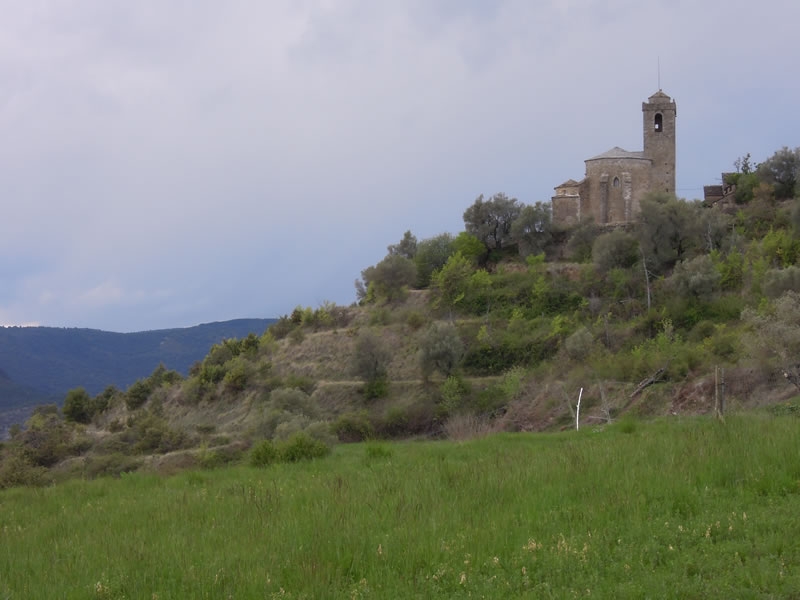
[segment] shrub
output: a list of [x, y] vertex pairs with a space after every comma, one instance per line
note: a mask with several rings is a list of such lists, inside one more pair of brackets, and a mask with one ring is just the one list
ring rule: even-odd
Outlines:
[[250, 375], [246, 361], [239, 357], [231, 360], [223, 377], [223, 381], [227, 389], [235, 392], [239, 392], [245, 389]]
[[193, 405], [197, 405], [211, 394], [212, 389], [211, 385], [199, 377], [193, 377], [186, 380], [182, 385], [180, 398], [182, 403]]
[[151, 452], [162, 454], [183, 448], [188, 445], [189, 441], [188, 437], [184, 432], [172, 429], [164, 419], [152, 413], [148, 413], [137, 417], [133, 422], [128, 434], [133, 444], [134, 452], [145, 454]]
[[298, 433], [303, 432], [310, 423], [310, 419], [306, 416], [301, 414], [294, 414], [277, 425], [274, 431], [274, 439], [279, 440], [286, 440]]
[[309, 418], [314, 417], [318, 411], [316, 406], [309, 395], [299, 389], [289, 388], [280, 388], [272, 391], [269, 397], [270, 407], [274, 410], [306, 415]]
[[709, 255], [701, 255], [690, 260], [678, 262], [670, 279], [671, 285], [678, 294], [685, 297], [689, 296], [700, 300], [707, 299], [720, 288], [721, 275]]
[[590, 354], [594, 342], [594, 338], [590, 331], [585, 327], [581, 327], [565, 339], [564, 346], [565, 350], [570, 358], [577, 361], [583, 360]]
[[391, 437], [399, 437], [408, 433], [409, 421], [407, 409], [400, 406], [390, 406], [376, 425], [376, 429], [382, 436]]
[[347, 413], [342, 415], [331, 425], [331, 429], [341, 442], [360, 442], [374, 437], [375, 433], [373, 426], [368, 420], [366, 410], [358, 413]]
[[448, 439], [458, 441], [463, 441], [478, 438], [487, 435], [490, 431], [489, 422], [484, 418], [473, 415], [454, 415], [446, 421], [443, 428], [445, 434]]
[[43, 485], [45, 482], [46, 469], [40, 466], [32, 464], [31, 461], [21, 454], [16, 452], [12, 452], [6, 454], [0, 463], [0, 489], [21, 486], [26, 486]]
[[109, 408], [116, 397], [122, 393], [113, 385], [109, 385], [104, 390], [104, 391], [94, 397], [90, 402], [91, 412], [93, 416], [98, 415], [104, 412]]
[[291, 374], [284, 378], [283, 385], [287, 388], [293, 388], [298, 389], [309, 395], [313, 393], [316, 386], [315, 382], [311, 377], [299, 375]]
[[78, 387], [67, 392], [63, 406], [63, 412], [65, 420], [80, 423], [90, 423], [92, 416], [91, 405], [91, 399], [87, 391], [82, 387]]
[[370, 330], [363, 330], [359, 335], [356, 341], [353, 362], [353, 373], [365, 382], [364, 393], [367, 399], [382, 398], [388, 394], [388, 366], [391, 359], [391, 353], [383, 340], [374, 332]]
[[602, 271], [608, 271], [614, 268], [627, 269], [636, 263], [639, 257], [638, 241], [631, 235], [621, 230], [616, 230], [599, 236], [594, 241], [591, 254], [595, 265]]
[[301, 327], [297, 327], [289, 333], [288, 337], [290, 341], [293, 345], [298, 345], [302, 343], [305, 339], [305, 333]]
[[126, 405], [129, 410], [136, 410], [146, 403], [152, 390], [148, 381], [139, 379], [126, 390], [125, 399]]
[[447, 377], [453, 373], [458, 366], [464, 354], [464, 345], [454, 325], [450, 323], [436, 322], [429, 327], [420, 343], [420, 364], [424, 379], [437, 370]]
[[462, 377], [450, 375], [440, 387], [440, 391], [442, 398], [442, 407], [448, 415], [460, 409], [464, 398], [470, 391], [469, 387]]
[[115, 453], [99, 456], [88, 457], [84, 464], [84, 472], [87, 477], [94, 478], [105, 476], [119, 477], [122, 473], [135, 472], [141, 465], [141, 459], [128, 456], [120, 451]]
[[237, 462], [241, 459], [243, 452], [243, 446], [240, 442], [211, 449], [203, 448], [199, 451], [198, 460], [200, 467], [204, 469], [212, 469], [217, 468]]
[[764, 277], [763, 288], [765, 294], [770, 298], [777, 298], [787, 291], [800, 291], [800, 267], [792, 265], [784, 269], [773, 269], [766, 272]]
[[389, 390], [390, 383], [387, 377], [382, 377], [366, 382], [364, 386], [363, 391], [365, 398], [369, 400], [387, 397]]
[[280, 340], [288, 336], [297, 326], [287, 315], [282, 316], [266, 330], [274, 340]]
[[279, 444], [278, 449], [281, 460], [287, 462], [297, 462], [301, 460], [306, 460], [324, 457], [331, 453], [331, 449], [323, 442], [313, 438], [305, 432], [298, 432], [286, 441]]
[[254, 446], [250, 453], [250, 465], [256, 467], [263, 467], [268, 466], [277, 461], [278, 457], [278, 452], [271, 440], [263, 440]]

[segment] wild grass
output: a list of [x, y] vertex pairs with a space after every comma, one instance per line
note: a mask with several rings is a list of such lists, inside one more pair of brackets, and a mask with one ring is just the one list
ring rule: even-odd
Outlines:
[[54, 487], [0, 491], [0, 597], [13, 599], [90, 598], [170, 599], [199, 598], [575, 598], [784, 598], [800, 591], [800, 438], [796, 417], [729, 417], [726, 423], [694, 418], [549, 434], [500, 434], [457, 444], [448, 442], [356, 444], [337, 447], [332, 455], [312, 462], [185, 472], [167, 479], [143, 473], [123, 474], [119, 480], [71, 481]]

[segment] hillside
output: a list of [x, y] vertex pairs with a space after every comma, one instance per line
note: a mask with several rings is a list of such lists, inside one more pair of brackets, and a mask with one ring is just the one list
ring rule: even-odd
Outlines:
[[466, 231], [418, 240], [408, 231], [378, 264], [365, 268], [356, 287], [358, 304], [347, 308], [327, 303], [316, 308], [299, 306], [273, 323], [266, 332], [218, 342], [186, 374], [161, 366], [122, 389], [75, 393], [65, 399], [63, 413], [45, 410], [35, 414], [4, 449], [0, 485], [39, 482], [78, 474], [89, 477], [145, 467], [165, 472], [190, 466], [213, 466], [242, 460], [248, 448], [263, 441], [331, 444], [371, 439], [468, 438], [499, 431], [535, 431], [604, 426], [621, 418], [727, 413], [764, 407], [777, 412], [800, 413], [800, 205], [795, 184], [777, 186], [775, 169], [783, 169], [789, 157], [800, 170], [800, 151], [783, 150], [752, 172], [736, 174], [728, 204], [712, 205], [656, 194], [642, 200], [637, 223], [595, 225], [590, 220], [565, 229], [554, 228], [544, 205], [526, 206], [502, 194], [479, 200], [464, 214]]

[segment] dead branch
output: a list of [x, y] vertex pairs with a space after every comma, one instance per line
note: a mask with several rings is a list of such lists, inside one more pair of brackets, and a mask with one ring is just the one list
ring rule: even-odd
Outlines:
[[666, 369], [666, 366], [665, 366], [658, 369], [654, 374], [640, 382], [637, 387], [630, 396], [632, 399], [647, 387], [651, 385], [660, 381], [662, 376]]

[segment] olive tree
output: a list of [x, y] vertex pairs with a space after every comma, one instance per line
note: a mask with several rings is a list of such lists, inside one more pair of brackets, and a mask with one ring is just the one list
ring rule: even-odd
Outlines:
[[455, 240], [451, 234], [447, 233], [443, 233], [436, 236], [422, 240], [418, 243], [414, 260], [417, 270], [417, 279], [416, 283], [418, 288], [427, 288], [430, 283], [433, 272], [444, 266], [449, 258], [455, 251]]
[[639, 258], [639, 244], [636, 238], [622, 230], [617, 229], [611, 232], [599, 235], [594, 241], [591, 252], [595, 266], [602, 272], [606, 272], [616, 268], [626, 269], [634, 265]]
[[358, 299], [362, 301], [373, 301], [379, 299], [383, 299], [391, 302], [402, 298], [406, 295], [408, 287], [413, 285], [417, 278], [417, 269], [415, 263], [411, 260], [398, 254], [390, 254], [377, 264], [362, 271], [362, 281], [356, 281], [356, 288]]
[[464, 354], [464, 345], [453, 323], [439, 322], [434, 322], [423, 335], [420, 345], [420, 365], [424, 379], [428, 378], [434, 371], [438, 371], [446, 377], [452, 375], [459, 365]]
[[793, 150], [785, 146], [773, 154], [769, 159], [758, 165], [756, 172], [761, 180], [773, 186], [775, 197], [779, 199], [787, 199], [794, 198], [797, 193], [797, 186], [800, 179], [800, 147]]
[[512, 224], [519, 216], [523, 205], [515, 198], [510, 198], [503, 193], [497, 193], [487, 200], [481, 194], [464, 213], [463, 217], [467, 232], [475, 236], [486, 246], [487, 250], [500, 249], [512, 240], [511, 231]]
[[391, 358], [391, 352], [380, 336], [371, 330], [366, 329], [361, 331], [356, 341], [353, 362], [353, 373], [365, 382], [365, 396], [370, 399], [384, 396], [388, 391], [388, 368]]
[[679, 261], [691, 258], [691, 253], [698, 245], [701, 234], [698, 230], [700, 223], [697, 212], [697, 206], [676, 198], [667, 194], [648, 194], [641, 202], [640, 224], [637, 233], [642, 250], [646, 258], [648, 266], [657, 272], [661, 272], [672, 267]]
[[552, 222], [550, 205], [537, 201], [534, 205], [526, 205], [520, 211], [519, 216], [511, 223], [511, 236], [518, 246], [519, 254], [524, 257], [533, 254], [541, 254], [552, 239]]
[[745, 309], [742, 314], [742, 320], [750, 326], [750, 335], [742, 337], [754, 358], [780, 371], [787, 380], [800, 390], [800, 328], [800, 292], [788, 291], [774, 301], [770, 310]]

